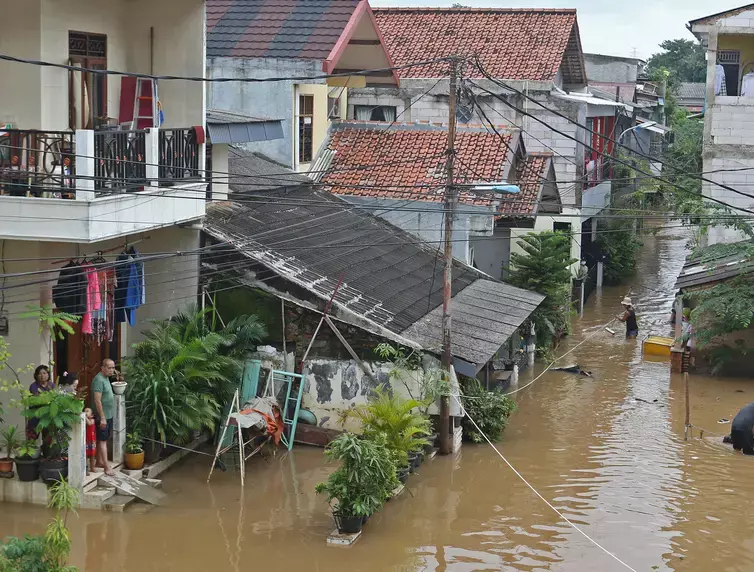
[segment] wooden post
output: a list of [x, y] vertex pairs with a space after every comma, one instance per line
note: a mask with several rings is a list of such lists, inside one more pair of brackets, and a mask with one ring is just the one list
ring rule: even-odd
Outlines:
[[685, 428], [684, 439], [688, 441], [688, 436], [690, 425], [690, 411], [689, 388], [689, 378], [688, 373], [684, 373], [685, 399]]
[[[458, 63], [456, 59], [451, 59], [451, 64], [449, 86], [449, 106], [445, 195], [444, 266], [442, 326], [442, 366], [445, 373], [449, 376], [452, 363], [451, 330], [452, 265], [453, 261], [452, 238], [456, 196], [454, 188], [454, 164], [455, 152], [454, 147], [456, 128], [457, 69]], [[450, 432], [450, 412], [448, 396], [441, 396], [440, 403], [440, 420], [439, 424], [440, 438], [440, 454], [446, 455], [452, 452]]]

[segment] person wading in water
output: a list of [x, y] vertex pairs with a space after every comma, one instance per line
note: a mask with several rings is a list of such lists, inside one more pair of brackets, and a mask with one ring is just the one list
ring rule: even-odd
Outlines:
[[625, 297], [621, 303], [624, 307], [625, 311], [618, 319], [626, 324], [626, 338], [632, 339], [637, 337], [639, 330], [635, 310], [632, 305], [632, 301], [630, 297]]

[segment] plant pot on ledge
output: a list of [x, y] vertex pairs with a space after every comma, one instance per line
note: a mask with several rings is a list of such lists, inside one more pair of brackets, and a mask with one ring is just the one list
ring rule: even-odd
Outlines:
[[68, 477], [68, 458], [59, 458], [57, 459], [42, 459], [39, 464], [39, 475], [42, 481], [46, 483], [52, 483]]
[[38, 480], [39, 476], [39, 468], [40, 460], [32, 457], [16, 457], [15, 460], [16, 468], [19, 480], [23, 482], [32, 482]]

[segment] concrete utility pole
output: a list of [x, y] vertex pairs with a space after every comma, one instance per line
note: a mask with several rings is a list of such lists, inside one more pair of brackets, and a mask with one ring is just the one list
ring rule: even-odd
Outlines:
[[[445, 196], [445, 223], [443, 301], [442, 327], [443, 331], [442, 344], [443, 351], [442, 360], [442, 365], [449, 381], [452, 362], [451, 337], [451, 312], [453, 245], [452, 240], [454, 213], [457, 200], [454, 184], [454, 171], [456, 124], [457, 76], [458, 60], [454, 58], [451, 62], [449, 89], [449, 107]], [[440, 404], [440, 453], [445, 455], [451, 453], [450, 417], [449, 396], [442, 396]]]

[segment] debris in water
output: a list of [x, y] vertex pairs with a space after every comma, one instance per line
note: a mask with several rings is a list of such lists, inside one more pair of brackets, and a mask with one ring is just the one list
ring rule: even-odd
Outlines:
[[719, 424], [725, 424], [730, 423], [730, 420], [726, 418], [722, 418], [716, 422]]
[[574, 364], [568, 366], [557, 368], [553, 368], [553, 371], [561, 371], [569, 373], [578, 374], [589, 377], [592, 377], [592, 373], [589, 371], [582, 370], [578, 364]]

